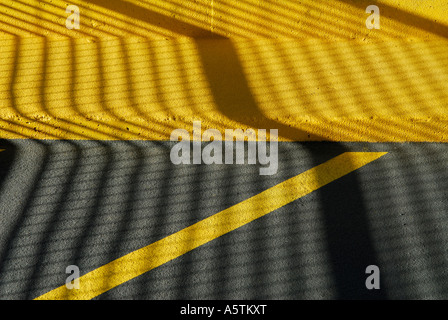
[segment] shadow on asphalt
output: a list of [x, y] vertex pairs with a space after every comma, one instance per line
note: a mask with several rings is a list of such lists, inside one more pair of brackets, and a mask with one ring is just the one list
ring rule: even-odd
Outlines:
[[[332, 277], [336, 285], [337, 299], [386, 299], [388, 295], [388, 288], [383, 286], [379, 291], [367, 291], [364, 284], [366, 277], [365, 270], [367, 266], [379, 264], [374, 248], [363, 195], [356, 171], [343, 178], [343, 190], [337, 187], [339, 182], [315, 191], [319, 196], [321, 207], [327, 246], [331, 264]], [[256, 129], [278, 129], [280, 137], [293, 138], [307, 133], [265, 117], [258, 107], [250, 89], [236, 50], [230, 41], [226, 41], [230, 55], [224, 56], [212, 46], [221, 37], [195, 26], [197, 34], [216, 39], [197, 42], [198, 54], [202, 63], [216, 105], [224, 116], [246, 126]], [[59, 191], [54, 210], [46, 215], [46, 224], [39, 241], [40, 246], [34, 254], [37, 258], [26, 282], [27, 291], [26, 298], [31, 299], [33, 294], [37, 289], [35, 281], [45, 267], [45, 260], [38, 258], [51, 255], [53, 237], [60, 226], [62, 217], [70, 209], [66, 207], [66, 200], [74, 191], [74, 181], [80, 170], [83, 152], [76, 142], [64, 141], [75, 154], [61, 179], [65, 181]], [[97, 166], [98, 184], [89, 192], [91, 200], [87, 204], [89, 209], [84, 217], [83, 228], [74, 245], [75, 250], [70, 260], [76, 265], [86, 254], [82, 248], [94, 231], [93, 227], [102, 223], [98, 214], [105, 198], [109, 197], [108, 185], [114, 177], [113, 169], [115, 164], [114, 154], [107, 144], [97, 141], [102, 153], [98, 157], [103, 163]], [[116, 232], [109, 243], [110, 260], [117, 258], [122, 246], [122, 239], [126, 237], [131, 223], [136, 201], [135, 197], [138, 177], [142, 174], [144, 153], [139, 145], [131, 141], [125, 142], [132, 151], [136, 160], [125, 179], [128, 187], [124, 199], [123, 206], [127, 209], [122, 215], [129, 218], [119, 220], [115, 228]], [[10, 233], [6, 237], [6, 242], [0, 263], [0, 275], [4, 269], [4, 264], [11, 255], [10, 250], [25, 224], [34, 202], [40, 192], [40, 183], [48, 173], [51, 163], [52, 147], [44, 142], [39, 142], [47, 150], [42, 161], [43, 165], [34, 177], [35, 184], [27, 199], [23, 199], [25, 204], [22, 211]], [[148, 22], [155, 20], [160, 21], [159, 26], [181, 34], [186, 27], [191, 29], [191, 25], [167, 18], [149, 10], [134, 6], [125, 13], [131, 18]], [[16, 150], [13, 142], [0, 140], [0, 148], [6, 150], [0, 153], [0, 192], [4, 180], [16, 158]], [[412, 22], [414, 26], [444, 36], [448, 34], [447, 27], [408, 13], [402, 13], [402, 17]], [[313, 165], [318, 166], [323, 160], [321, 147], [329, 144], [302, 143], [313, 160]], [[170, 194], [170, 189], [176, 178], [169, 169], [165, 171], [160, 188], [162, 194]], [[159, 225], [163, 225], [170, 213], [165, 209], [169, 207], [168, 197], [162, 197], [158, 206]], [[334, 207], [327, 199], [334, 198], [337, 191], [343, 192], [347, 205], [342, 208]], [[216, 276], [216, 284], [226, 282], [226, 260], [218, 258], [223, 268]], [[331, 147], [331, 157], [349, 151], [344, 145], [334, 142]], [[198, 170], [194, 176], [190, 188], [199, 191], [203, 173]], [[47, 59], [44, 55], [42, 69], [41, 96], [45, 98], [45, 63]], [[99, 0], [87, 1], [114, 11], [112, 2]], [[11, 92], [13, 108], [17, 108], [14, 99], [16, 70], [12, 76]], [[262, 255], [267, 238], [251, 249]], [[254, 278], [263, 273], [261, 266], [253, 264], [252, 269]], [[103, 88], [101, 101], [106, 111], [110, 112]], [[266, 124], [267, 128], [256, 128], [260, 121], [252, 122], [247, 115], [257, 119]], [[188, 298], [188, 293], [179, 288], [179, 296]], [[72, 61], [73, 71], [76, 75], [76, 56]], [[192, 211], [201, 210], [196, 201]], [[252, 295], [257, 296], [258, 292], [255, 287]], [[20, 49], [20, 39], [17, 39], [17, 48]], [[45, 99], [41, 103], [45, 111]], [[74, 109], [78, 108], [74, 100]], [[100, 69], [100, 74], [107, 71]], [[316, 141], [320, 137], [313, 136]], [[232, 179], [230, 174], [226, 179]], [[212, 298], [222, 298], [218, 295]], [[282, 61], [287, 65], [289, 61]], [[294, 298], [293, 291], [290, 298]]]

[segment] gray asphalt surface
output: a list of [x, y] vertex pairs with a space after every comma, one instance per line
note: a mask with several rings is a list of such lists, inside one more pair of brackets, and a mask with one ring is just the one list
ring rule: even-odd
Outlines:
[[[169, 235], [338, 155], [346, 151], [388, 151], [387, 155], [350, 174], [247, 225], [101, 295], [97, 299], [429, 299], [448, 299], [448, 146], [444, 144], [279, 143], [279, 169], [275, 176], [259, 176], [259, 165], [172, 165], [168, 154], [173, 143], [133, 141], [110, 142], [98, 141], [60, 141], [2, 140], [0, 147], [7, 150], [0, 154], [0, 299], [32, 299], [65, 283], [67, 265], [78, 265], [82, 275], [121, 256]], [[377, 265], [381, 272], [381, 290], [367, 290], [365, 269], [368, 265]]]

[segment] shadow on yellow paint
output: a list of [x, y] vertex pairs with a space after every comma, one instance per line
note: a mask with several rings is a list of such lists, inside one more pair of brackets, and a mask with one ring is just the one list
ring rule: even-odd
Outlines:
[[[373, 1], [311, 1], [182, 1], [163, 1], [73, 0], [72, 4], [81, 6], [81, 31], [70, 31], [65, 28], [65, 2], [57, 0], [47, 3], [39, 1], [7, 0], [0, 5], [0, 35], [2, 39], [0, 74], [0, 133], [6, 138], [113, 140], [168, 140], [172, 130], [179, 128], [191, 129], [193, 120], [201, 120], [204, 128], [254, 128], [279, 129], [280, 140], [306, 141], [317, 140], [343, 141], [446, 141], [446, 107], [448, 100], [448, 63], [446, 18], [433, 11], [440, 22], [385, 4], [381, 33], [365, 29], [366, 14], [362, 9]], [[361, 241], [364, 245], [364, 256], [375, 262], [376, 258], [368, 233]], [[364, 211], [361, 191], [354, 176], [354, 184], [347, 188], [359, 199], [361, 215]], [[334, 272], [338, 281], [343, 281], [343, 268], [333, 261]], [[368, 232], [368, 224], [362, 216], [359, 230]], [[341, 297], [351, 296], [340, 285]], [[333, 258], [337, 257], [337, 248], [332, 247]], [[359, 257], [356, 251], [350, 259]]]
[[[0, 5], [1, 12], [17, 23], [13, 25], [5, 21], [0, 27], [7, 34], [3, 35], [0, 98], [1, 129], [5, 137], [65, 138], [86, 139], [140, 139], [167, 140], [172, 130], [179, 128], [190, 130], [193, 119], [203, 120], [203, 129], [250, 127], [265, 128], [278, 127], [281, 140], [384, 141], [445, 141], [448, 72], [448, 60], [445, 21], [440, 9], [431, 11], [426, 17], [410, 13], [411, 9], [424, 12], [425, 4], [416, 7], [409, 4], [400, 9], [383, 2], [382, 30], [368, 30], [364, 24], [367, 15], [361, 10], [368, 1], [337, 1], [328, 6], [328, 1], [265, 1], [219, 1], [190, 3], [175, 1], [120, 1], [93, 0], [73, 3], [81, 6], [82, 26], [81, 31], [67, 30], [60, 13], [65, 4], [61, 1], [44, 4], [37, 1], [7, 1]], [[156, 32], [147, 26], [157, 27], [165, 33]]]
[[[445, 13], [448, 5], [443, 1], [433, 0], [422, 3], [407, 1], [402, 1], [399, 5], [393, 0], [345, 0], [328, 2], [327, 0], [280, 1], [270, 0], [261, 1], [253, 0], [232, 1], [226, 0], [206, 0], [194, 1], [172, 0], [163, 1], [153, 0], [74, 0], [69, 3], [79, 6], [81, 11], [81, 30], [66, 30], [65, 19], [69, 16], [65, 12], [66, 2], [59, 0], [48, 2], [33, 0], [4, 0], [0, 6], [0, 37], [29, 36], [38, 36], [62, 38], [73, 37], [120, 37], [139, 36], [147, 38], [160, 39], [179, 37], [208, 38], [212, 37], [277, 38], [293, 38], [298, 39], [321, 38], [330, 40], [355, 38], [360, 40], [401, 38], [430, 38], [439, 37], [446, 38], [448, 22]], [[381, 33], [365, 29], [366, 7], [375, 3], [381, 8], [382, 20]]]
[[5, 138], [30, 137], [56, 139], [135, 139], [168, 140], [172, 129], [183, 128], [191, 132], [193, 120], [202, 120], [204, 130], [210, 128], [279, 128], [280, 140], [381, 141], [446, 141], [446, 106], [448, 102], [448, 55], [445, 41], [430, 41], [411, 43], [395, 41], [360, 45], [349, 42], [326, 42], [259, 39], [247, 40], [211, 39], [204, 40], [139, 41], [130, 39], [100, 40], [88, 43], [73, 39], [57, 41], [17, 38], [3, 42], [0, 88], [0, 125]]

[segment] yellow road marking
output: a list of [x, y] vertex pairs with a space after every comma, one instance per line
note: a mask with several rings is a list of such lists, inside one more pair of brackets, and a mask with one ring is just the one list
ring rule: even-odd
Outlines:
[[48, 300], [67, 299], [86, 300], [91, 299], [134, 278], [139, 276], [213, 240], [255, 220], [302, 197], [351, 172], [375, 160], [386, 154], [385, 152], [348, 152], [340, 155], [324, 163], [285, 181], [267, 190], [169, 236], [117, 259], [80, 277], [80, 289], [70, 290], [64, 285], [53, 290], [35, 299], [37, 300]]

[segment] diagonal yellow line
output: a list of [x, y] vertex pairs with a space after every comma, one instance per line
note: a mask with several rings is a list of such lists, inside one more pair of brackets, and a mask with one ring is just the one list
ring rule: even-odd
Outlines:
[[223, 235], [228, 233], [322, 187], [331, 182], [387, 154], [383, 152], [347, 152], [307, 171], [285, 181], [250, 198], [160, 240], [117, 259], [80, 277], [80, 289], [67, 289], [65, 285], [59, 287], [35, 299], [37, 300], [75, 299], [82, 300], [92, 299], [105, 292], [168, 262]]

